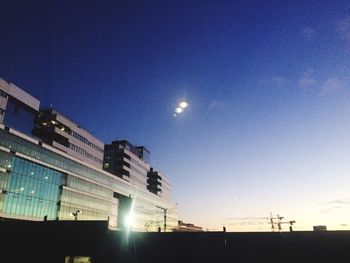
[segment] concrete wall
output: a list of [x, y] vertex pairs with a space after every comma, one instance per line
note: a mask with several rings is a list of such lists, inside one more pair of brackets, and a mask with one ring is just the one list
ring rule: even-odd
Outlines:
[[37, 111], [39, 111], [40, 103], [40, 101], [29, 94], [12, 83], [6, 81], [0, 78], [0, 89], [7, 93], [9, 95], [19, 100], [28, 106]]

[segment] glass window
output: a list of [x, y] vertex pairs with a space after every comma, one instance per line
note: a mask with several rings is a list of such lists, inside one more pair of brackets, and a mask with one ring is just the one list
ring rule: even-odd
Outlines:
[[[8, 176], [6, 188], [7, 192], [4, 199], [3, 207], [1, 212], [10, 214], [14, 214], [30, 218], [42, 218], [47, 214], [49, 219], [56, 219], [58, 210], [58, 206], [57, 204], [60, 198], [60, 192], [59, 188], [61, 184], [63, 174], [35, 163], [14, 156], [12, 159], [11, 172]], [[50, 181], [47, 174], [51, 174]]]

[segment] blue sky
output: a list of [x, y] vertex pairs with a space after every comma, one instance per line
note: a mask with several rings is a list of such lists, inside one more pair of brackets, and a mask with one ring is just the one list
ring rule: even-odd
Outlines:
[[[226, 217], [267, 216], [271, 211], [297, 221], [295, 230], [310, 229], [317, 224], [325, 224], [331, 229], [349, 229], [350, 187], [349, 123], [350, 105], [350, 3], [346, 1], [256, 1], [103, 1], [73, 1], [34, 1], [36, 4], [16, 1], [4, 1], [0, 26], [0, 76], [18, 85], [41, 100], [43, 106], [52, 104], [55, 108], [78, 122], [106, 143], [116, 139], [127, 139], [136, 144], [145, 145], [151, 152], [152, 164], [173, 181], [173, 198], [179, 205], [181, 219], [212, 229], [221, 228]], [[172, 115], [175, 107], [183, 98], [189, 102], [189, 109], [175, 119]]]

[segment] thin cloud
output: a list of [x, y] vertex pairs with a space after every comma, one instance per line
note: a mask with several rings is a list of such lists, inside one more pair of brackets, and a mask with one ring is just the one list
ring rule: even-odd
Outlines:
[[308, 68], [303, 74], [301, 78], [299, 80], [299, 88], [300, 88], [304, 90], [310, 89], [312, 87], [316, 85], [317, 81], [313, 76], [313, 74], [314, 72], [312, 68]]
[[350, 204], [350, 200], [349, 198], [345, 198], [343, 199], [339, 199], [326, 202], [319, 203], [318, 205], [322, 206], [323, 207], [320, 211], [320, 213], [324, 214], [331, 213], [335, 211], [349, 206]]
[[343, 208], [342, 206], [333, 206], [335, 207], [331, 207], [323, 209], [320, 210], [320, 213], [325, 214], [334, 212], [336, 210]]
[[350, 205], [350, 198], [344, 198], [342, 199], [338, 199], [330, 201], [318, 203], [317, 205], [323, 206], [336, 205]]
[[310, 27], [304, 27], [301, 32], [302, 35], [306, 40], [311, 41], [315, 39], [313, 38], [315, 38], [317, 34], [316, 34], [315, 30]]
[[336, 77], [332, 78], [327, 79], [325, 83], [322, 87], [319, 95], [322, 96], [323, 96], [335, 93], [337, 91], [342, 87], [342, 84], [340, 80]]
[[221, 109], [226, 108], [227, 104], [222, 100], [220, 99], [222, 91], [223, 90], [219, 90], [214, 100], [212, 101], [211, 102], [208, 107], [207, 112], [208, 113], [213, 110], [216, 109]]
[[222, 109], [226, 107], [226, 103], [222, 101], [220, 101], [216, 99], [214, 100], [209, 104], [208, 111], [209, 112], [214, 109]]
[[338, 204], [345, 205], [350, 205], [350, 199], [337, 199], [339, 200], [335, 200], [323, 203], [319, 203], [322, 205]]

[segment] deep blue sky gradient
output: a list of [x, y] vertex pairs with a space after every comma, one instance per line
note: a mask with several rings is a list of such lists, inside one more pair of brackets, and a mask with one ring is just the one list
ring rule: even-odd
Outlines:
[[[350, 186], [349, 134], [350, 32], [350, 1], [73, 1], [2, 1], [0, 19], [0, 76], [14, 83], [41, 100], [43, 106], [53, 104], [54, 108], [76, 121], [106, 143], [116, 139], [127, 139], [133, 143], [146, 146], [151, 152], [152, 164], [173, 180], [173, 197], [179, 204], [181, 219], [211, 228], [219, 228], [226, 217], [267, 215], [270, 211], [298, 219], [300, 229], [309, 229], [314, 224], [328, 223], [338, 230], [342, 219], [334, 212], [345, 211], [343, 207], [326, 214], [320, 204], [350, 197], [345, 190]], [[187, 111], [175, 119], [172, 115], [175, 107], [184, 98], [190, 105]]]

